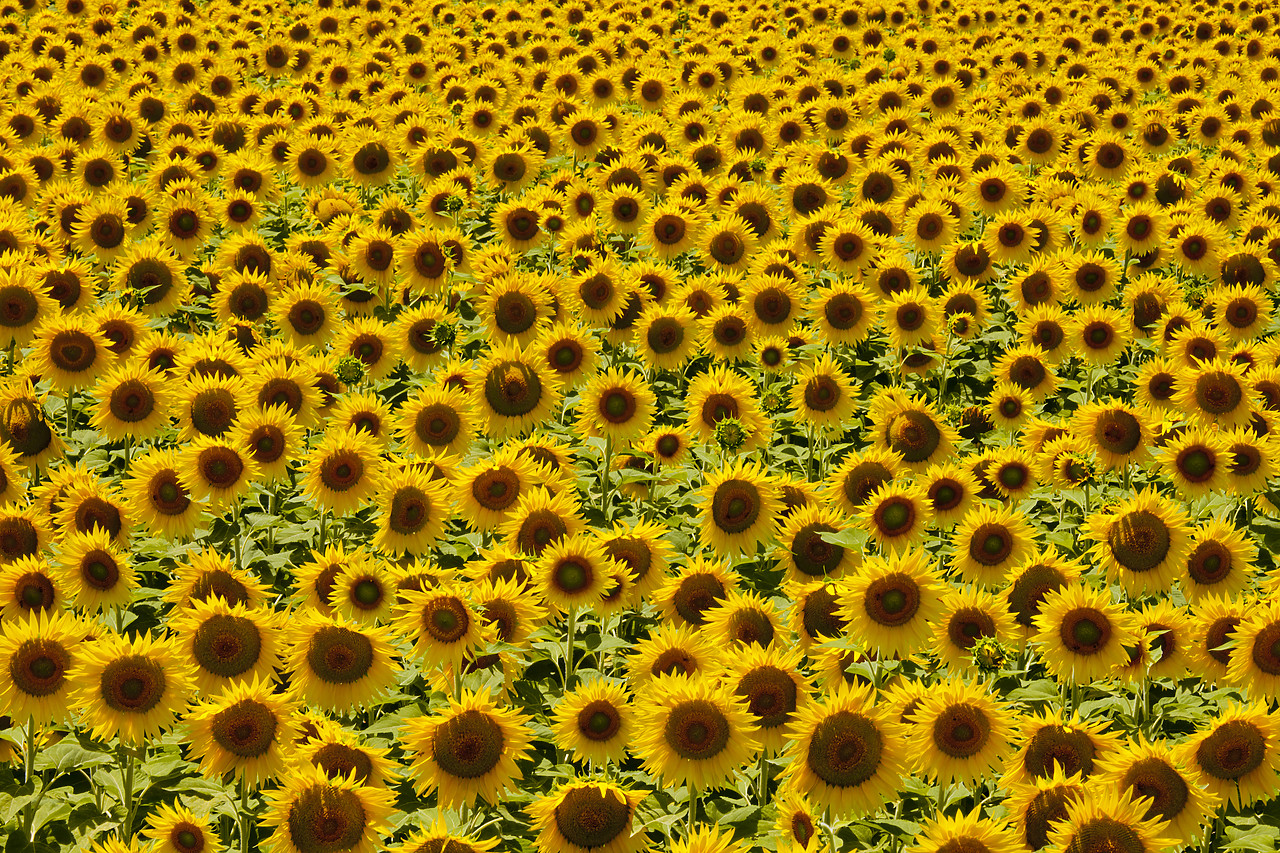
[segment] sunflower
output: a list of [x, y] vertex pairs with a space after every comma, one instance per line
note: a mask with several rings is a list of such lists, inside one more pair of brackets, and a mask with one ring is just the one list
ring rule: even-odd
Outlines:
[[901, 779], [907, 772], [907, 746], [904, 737], [882, 708], [877, 708], [870, 688], [842, 684], [829, 691], [824, 700], [799, 708], [790, 726], [791, 738], [785, 756], [789, 759], [783, 773], [787, 787], [843, 819], [872, 813], [893, 797]]
[[919, 483], [910, 482], [900, 485], [890, 482], [880, 486], [868, 496], [858, 515], [858, 523], [884, 554], [890, 551], [901, 552], [912, 548], [923, 538], [926, 528], [932, 521], [932, 509], [925, 487]]
[[115, 358], [104, 335], [96, 327], [91, 318], [81, 315], [65, 314], [52, 317], [40, 325], [34, 335], [33, 367], [59, 390], [68, 393], [91, 385], [112, 366]]
[[448, 807], [474, 804], [477, 797], [490, 804], [499, 803], [503, 793], [522, 776], [516, 762], [526, 757], [533, 739], [526, 716], [515, 708], [500, 708], [493, 703], [487, 691], [476, 693], [464, 691], [459, 699], [450, 699], [448, 707], [433, 716], [409, 718], [405, 723], [401, 741], [411, 760], [409, 771], [421, 796], [436, 790], [438, 802]]
[[1085, 785], [1079, 775], [1067, 776], [1056, 766], [1051, 776], [1034, 779], [1030, 783], [1013, 786], [1006, 801], [1008, 811], [1016, 817], [1017, 837], [1025, 850], [1040, 850], [1045, 848], [1056, 825], [1067, 817], [1069, 804], [1085, 795]]
[[1247, 533], [1222, 520], [1212, 519], [1192, 531], [1185, 559], [1185, 575], [1181, 579], [1181, 586], [1188, 599], [1195, 602], [1208, 595], [1229, 597], [1239, 595], [1248, 585], [1259, 549]]
[[780, 628], [776, 612], [771, 604], [756, 593], [731, 590], [719, 604], [707, 611], [701, 630], [724, 648], [736, 651], [744, 646], [771, 647], [775, 641], [781, 641]]
[[336, 614], [360, 625], [371, 625], [388, 621], [390, 617], [397, 587], [394, 565], [373, 558], [372, 554], [362, 551], [350, 559], [340, 563], [332, 577], [328, 579], [327, 612]]
[[337, 726], [332, 726], [320, 732], [320, 736], [301, 747], [293, 755], [294, 764], [309, 764], [321, 768], [330, 780], [352, 778], [364, 787], [385, 788], [398, 776], [394, 762], [387, 757], [390, 749], [367, 746], [353, 733]]
[[585, 531], [585, 524], [580, 515], [580, 508], [575, 498], [567, 490], [553, 493], [544, 487], [536, 486], [520, 497], [513, 509], [499, 527], [498, 532], [512, 550], [522, 554], [539, 556], [550, 546], [564, 538]]
[[1228, 429], [1246, 425], [1261, 407], [1257, 391], [1245, 380], [1243, 367], [1235, 362], [1216, 360], [1188, 370], [1185, 376], [1180, 375], [1176, 385], [1173, 399], [1178, 408], [1206, 426], [1216, 424], [1221, 428]]
[[28, 619], [41, 613], [55, 614], [64, 608], [66, 594], [61, 573], [54, 571], [43, 557], [23, 556], [4, 565], [0, 573], [0, 595], [3, 599], [3, 618], [10, 620]]
[[1107, 510], [1091, 515], [1086, 522], [1090, 537], [1095, 543], [1090, 555], [1132, 594], [1167, 591], [1172, 585], [1177, 569], [1185, 563], [1190, 546], [1189, 520], [1181, 506], [1149, 489]]
[[52, 611], [42, 611], [26, 619], [5, 621], [0, 627], [0, 692], [3, 696], [5, 712], [14, 720], [34, 720], [39, 726], [63, 721], [71, 716], [71, 690], [74, 683], [69, 677], [77, 668], [81, 655], [81, 644], [88, 632], [87, 627], [71, 614]]
[[431, 480], [426, 473], [405, 467], [389, 472], [373, 501], [379, 510], [379, 527], [374, 541], [376, 546], [385, 553], [405, 552], [411, 555], [419, 555], [429, 550], [444, 534], [445, 525], [451, 514], [449, 489], [444, 483]]
[[260, 679], [269, 682], [280, 660], [280, 623], [274, 612], [259, 608], [247, 607], [242, 603], [230, 605], [220, 597], [213, 597], [200, 601], [193, 601], [190, 607], [177, 614], [172, 623], [177, 633], [184, 658], [189, 664], [198, 689], [212, 696], [236, 683]]
[[824, 539], [823, 534], [837, 534], [847, 523], [841, 514], [829, 508], [815, 505], [800, 508], [787, 516], [777, 535], [778, 546], [775, 552], [787, 570], [787, 578], [796, 581], [807, 581], [814, 578], [839, 578], [854, 566], [858, 558], [853, 550]]
[[150, 849], [156, 853], [221, 853], [222, 848], [217, 834], [212, 828], [209, 817], [201, 816], [181, 805], [160, 804], [147, 818], [147, 829], [141, 834], [152, 840], [153, 845]]
[[477, 428], [477, 423], [470, 397], [465, 391], [453, 388], [424, 388], [413, 395], [394, 412], [393, 419], [396, 436], [406, 449], [425, 458], [440, 455], [461, 455], [470, 446]]
[[819, 840], [820, 825], [818, 812], [806, 797], [784, 787], [776, 796], [777, 816], [774, 825], [775, 832], [786, 842], [792, 842], [807, 851]]
[[1247, 617], [1250, 603], [1242, 598], [1222, 597], [1211, 594], [1200, 597], [1192, 607], [1192, 622], [1190, 642], [1188, 651], [1193, 673], [1208, 685], [1228, 682], [1235, 647], [1232, 641], [1234, 633]]
[[545, 364], [557, 377], [566, 393], [579, 387], [595, 374], [599, 355], [599, 343], [594, 335], [589, 334], [581, 324], [562, 322], [543, 329], [530, 347], [530, 351], [543, 359]]
[[307, 765], [292, 769], [283, 787], [266, 794], [267, 812], [260, 825], [275, 828], [263, 847], [270, 853], [313, 853], [339, 843], [339, 849], [353, 853], [374, 853], [393, 808], [394, 793], [388, 789], [365, 786], [350, 778], [330, 779], [321, 768]]
[[737, 552], [752, 552], [757, 544], [773, 539], [781, 505], [776, 484], [757, 464], [739, 460], [711, 474], [701, 492], [704, 504], [701, 514], [701, 541], [721, 555]]
[[790, 395], [796, 423], [816, 427], [824, 431], [843, 431], [852, 417], [856, 408], [856, 395], [851, 381], [832, 357], [827, 353], [816, 361], [802, 367], [797, 374], [795, 383], [791, 386]]
[[1005, 603], [991, 592], [970, 587], [947, 593], [942, 599], [940, 611], [933, 630], [933, 651], [952, 672], [961, 671], [974, 664], [974, 648], [980, 639], [990, 638], [1003, 643], [1013, 638], [1015, 631], [1013, 619]]
[[584, 438], [605, 438], [619, 447], [625, 447], [650, 429], [655, 412], [656, 399], [647, 382], [638, 374], [610, 368], [592, 378], [580, 392], [581, 405], [576, 428]]
[[297, 711], [297, 705], [275, 691], [271, 680], [263, 681], [255, 675], [252, 679], [229, 683], [224, 690], [200, 702], [186, 714], [185, 719], [192, 758], [199, 763], [201, 771], [206, 777], [219, 780], [232, 773], [252, 787], [284, 775], [288, 751], [299, 733], [293, 721]]
[[912, 471], [922, 471], [931, 465], [942, 463], [952, 455], [959, 438], [957, 431], [924, 397], [909, 397], [898, 389], [893, 388], [880, 391], [871, 403], [872, 436], [876, 446], [899, 455], [903, 465]]
[[929, 626], [941, 613], [941, 584], [924, 551], [910, 550], [903, 554], [867, 557], [859, 571], [839, 593], [841, 605], [840, 615], [847, 623], [847, 634], [855, 641], [878, 651], [880, 655], [904, 658], [925, 644], [930, 634]]
[[1001, 785], [1010, 788], [1043, 779], [1051, 779], [1056, 773], [1086, 780], [1097, 771], [1099, 762], [1105, 762], [1121, 744], [1123, 738], [1105, 731], [1107, 723], [1090, 723], [1073, 716], [1068, 718], [1060, 709], [1049, 709], [1044, 714], [1021, 719], [1021, 733], [1023, 742], [1015, 755], [1009, 760]]
[[257, 465], [252, 456], [241, 450], [239, 445], [227, 439], [201, 436], [184, 448], [180, 460], [180, 482], [188, 494], [199, 500], [206, 501], [210, 509], [221, 510], [235, 505], [247, 492], [252, 481], [258, 477]]
[[540, 853], [637, 853], [648, 848], [648, 841], [644, 833], [633, 826], [636, 819], [636, 809], [645, 796], [643, 792], [632, 791], [608, 781], [570, 781], [559, 786], [551, 793], [538, 799], [529, 807]]
[[492, 348], [478, 366], [479, 379], [473, 392], [476, 408], [483, 413], [491, 437], [500, 438], [522, 433], [546, 420], [560, 399], [561, 393], [559, 382], [551, 370], [538, 360], [510, 344], [502, 344]]
[[1227, 680], [1239, 687], [1246, 697], [1269, 700], [1275, 697], [1280, 689], [1280, 657], [1276, 653], [1280, 648], [1280, 605], [1273, 601], [1267, 600], [1249, 608], [1247, 617], [1236, 627], [1232, 637]]
[[1008, 507], [995, 508], [989, 505], [979, 505], [970, 511], [955, 529], [951, 539], [953, 549], [950, 564], [967, 581], [990, 587], [1000, 582], [1011, 567], [1021, 562], [1033, 546], [1033, 530], [1024, 517]]
[[787, 743], [787, 731], [798, 709], [806, 706], [811, 700], [809, 681], [800, 673], [801, 650], [784, 651], [779, 644], [766, 647], [752, 645], [744, 647], [725, 668], [724, 677], [738, 697], [745, 702], [758, 727], [757, 735], [766, 754], [777, 755]]
[[154, 439], [169, 422], [170, 397], [165, 376], [136, 361], [122, 366], [100, 378], [93, 392], [95, 400], [91, 423], [111, 441]]
[[428, 590], [403, 592], [396, 606], [395, 624], [402, 636], [412, 640], [417, 659], [432, 667], [460, 667], [468, 656], [478, 654], [489, 638], [490, 633], [480, 614], [470, 603], [459, 585], [443, 585]]
[[873, 447], [863, 452], [851, 453], [826, 479], [823, 490], [825, 499], [833, 508], [850, 515], [857, 515], [875, 490], [905, 474], [906, 469], [901, 456], [891, 450], [882, 450]]
[[709, 223], [702, 228], [697, 247], [702, 261], [708, 269], [715, 269], [723, 272], [744, 269], [754, 256], [759, 242], [754, 231], [746, 221], [739, 216], [731, 214], [723, 218]]
[[1201, 837], [1202, 829], [1220, 805], [1219, 797], [1205, 789], [1202, 775], [1176, 755], [1174, 749], [1164, 742], [1149, 742], [1140, 737], [1136, 742], [1125, 744], [1099, 761], [1097, 779], [1104, 790], [1115, 790], [1128, 793], [1147, 807], [1142, 819], [1149, 821], [1169, 821], [1163, 833], [1174, 841], [1183, 844], [1190, 844]]
[[971, 850], [977, 853], [1017, 853], [1021, 848], [1012, 827], [1007, 819], [999, 820], [981, 817], [981, 809], [975, 809], [972, 813], [947, 816], [941, 813], [923, 826], [915, 846], [909, 849], [909, 853], [944, 853], [948, 851]]
[[0, 388], [0, 441], [16, 454], [19, 462], [32, 471], [40, 469], [62, 454], [64, 447], [63, 440], [51, 426], [44, 405], [45, 396], [36, 392], [28, 382], [13, 381]]
[[186, 706], [194, 687], [191, 673], [182, 658], [174, 640], [159, 640], [144, 634], [129, 640], [114, 634], [109, 634], [95, 641], [92, 647], [79, 646], [76, 666], [68, 675], [75, 687], [73, 702], [80, 708], [94, 736], [106, 739], [117, 737], [123, 742], [137, 745], [158, 737], [163, 730], [171, 727]]
[[1066, 815], [1050, 832], [1048, 840], [1057, 850], [1085, 851], [1089, 853], [1120, 848], [1137, 853], [1154, 853], [1177, 846], [1174, 839], [1162, 837], [1169, 824], [1164, 820], [1146, 817], [1148, 806], [1143, 795], [1124, 790], [1118, 797], [1087, 789], [1078, 797], [1066, 804]]
[[701, 675], [714, 675], [722, 665], [721, 651], [691, 625], [661, 624], [648, 637], [637, 643], [627, 662], [629, 681], [634, 689], [643, 688], [656, 678], [671, 677], [691, 678]]
[[1038, 613], [1033, 620], [1036, 631], [1034, 637], [1049, 671], [1059, 680], [1080, 684], [1107, 678], [1114, 669], [1125, 664], [1130, 658], [1126, 649], [1140, 645], [1135, 618], [1112, 601], [1109, 592], [1074, 583], [1045, 594]]
[[125, 550], [116, 546], [109, 532], [102, 528], [95, 527], [86, 532], [77, 532], [63, 539], [60, 545], [59, 567], [60, 581], [74, 599], [76, 608], [87, 613], [128, 606], [136, 581], [131, 561]]
[[129, 470], [129, 476], [122, 484], [122, 492], [131, 518], [141, 521], [154, 533], [170, 538], [179, 538], [192, 535], [196, 529], [201, 508], [183, 483], [179, 455], [173, 449], [154, 449], [134, 460]]
[[748, 453], [769, 443], [772, 433], [769, 422], [760, 411], [755, 389], [749, 380], [726, 366], [716, 366], [694, 378], [690, 383], [685, 398], [686, 423], [688, 431], [705, 443], [713, 442], [717, 424], [727, 417], [741, 422], [746, 439], [739, 452]]
[[[1238, 428], [1227, 433], [1230, 457], [1228, 487], [1235, 494], [1247, 497], [1261, 491], [1277, 469], [1277, 444], [1269, 435], [1259, 436], [1250, 428]], [[1258, 418], [1255, 414], [1254, 425], [1258, 424]]]
[[534, 630], [546, 620], [547, 609], [527, 587], [523, 582], [514, 577], [496, 577], [489, 575], [470, 587], [470, 602], [482, 624], [490, 629], [496, 641], [515, 647], [526, 647]]
[[1091, 368], [1110, 364], [1116, 361], [1130, 345], [1131, 337], [1126, 321], [1120, 311], [1103, 305], [1089, 305], [1077, 312], [1067, 324], [1068, 341], [1075, 354]]
[[239, 415], [252, 405], [252, 393], [246, 380], [238, 376], [228, 377], [209, 375], [191, 377], [178, 388], [173, 406], [181, 426], [178, 438], [183, 441], [200, 436], [220, 437], [233, 428]]
[[865, 288], [856, 282], [848, 281], [822, 287], [812, 292], [806, 305], [806, 313], [828, 342], [834, 345], [850, 345], [860, 343], [879, 322], [881, 308]]
[[575, 534], [566, 536], [548, 545], [540, 554], [532, 574], [533, 585], [545, 602], [560, 611], [570, 613], [576, 608], [594, 607], [608, 590], [611, 570], [616, 568], [598, 538], [591, 534]]
[[286, 660], [291, 671], [292, 693], [300, 700], [327, 710], [340, 710], [372, 703], [378, 695], [393, 685], [400, 666], [386, 630], [370, 625], [362, 625], [337, 617], [327, 617], [315, 611], [304, 611], [291, 620]]
[[1076, 409], [1071, 421], [1073, 431], [1085, 437], [1095, 449], [1105, 470], [1112, 470], [1132, 462], [1141, 461], [1149, 451], [1152, 443], [1152, 428], [1144, 412], [1113, 400], [1085, 404]]
[[370, 380], [381, 380], [386, 378], [400, 361], [399, 338], [393, 334], [392, 327], [373, 317], [359, 317], [349, 320], [338, 329], [332, 346], [336, 353], [358, 359], [364, 366]]
[[980, 683], [968, 684], [959, 680], [949, 680], [934, 687], [915, 709], [907, 738], [909, 747], [917, 757], [916, 767], [929, 778], [936, 778], [941, 786], [957, 781], [969, 786], [990, 770], [1000, 767], [1011, 752], [1017, 716], [1010, 708], [997, 700]]
[[607, 766], [610, 762], [620, 763], [626, 759], [628, 747], [635, 735], [635, 712], [625, 688], [615, 682], [594, 676], [566, 694], [556, 706], [551, 721], [553, 738], [559, 748], [572, 752], [577, 760], [589, 762], [594, 766]]
[[669, 785], [684, 784], [698, 791], [721, 786], [760, 749], [755, 725], [744, 702], [724, 685], [709, 676], [699, 674], [688, 678], [658, 678], [650, 683], [637, 710], [637, 733], [631, 748], [642, 759], [646, 772]]
[[346, 429], [340, 430], [327, 431], [311, 452], [304, 466], [303, 490], [307, 496], [323, 508], [340, 515], [352, 514], [365, 502], [371, 500], [383, 484], [383, 462], [377, 440], [361, 430]]
[[499, 843], [497, 838], [477, 842], [471, 835], [454, 835], [449, 832], [443, 819], [439, 818], [426, 829], [417, 831], [407, 837], [401, 847], [397, 848], [398, 853], [435, 853], [435, 851], [449, 851], [449, 853], [488, 853]]

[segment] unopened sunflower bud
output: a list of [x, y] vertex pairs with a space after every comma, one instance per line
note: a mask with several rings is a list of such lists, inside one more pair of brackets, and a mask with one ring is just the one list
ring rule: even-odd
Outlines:
[[978, 638], [970, 649], [975, 667], [985, 674], [991, 674], [999, 671], [1009, 659], [1009, 653], [1005, 646], [996, 638], [991, 636], [984, 636]]
[[366, 372], [364, 363], [354, 356], [343, 356], [337, 363], [334, 369], [334, 374], [344, 385], [351, 386], [359, 384], [364, 378]]
[[432, 327], [430, 333], [432, 343], [436, 346], [443, 348], [447, 348], [453, 345], [456, 339], [457, 330], [455, 325], [451, 323], [438, 321]]
[[727, 453], [736, 453], [746, 442], [748, 436], [742, 422], [735, 418], [727, 417], [717, 422], [714, 432], [714, 439], [720, 448]]

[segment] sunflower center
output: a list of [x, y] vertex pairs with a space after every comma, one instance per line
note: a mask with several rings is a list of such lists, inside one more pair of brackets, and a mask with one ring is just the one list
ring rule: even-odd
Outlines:
[[579, 849], [594, 850], [611, 846], [628, 832], [632, 821], [631, 807], [622, 795], [609, 788], [593, 785], [571, 788], [563, 793], [554, 813], [557, 828], [565, 840]]
[[913, 578], [903, 573], [894, 573], [873, 581], [868, 587], [864, 596], [863, 605], [867, 615], [875, 622], [886, 627], [897, 627], [907, 624], [917, 614], [921, 601], [920, 590]]
[[1064, 617], [1060, 627], [1060, 639], [1070, 652], [1077, 655], [1088, 656], [1095, 654], [1107, 645], [1111, 635], [1110, 620], [1101, 612], [1091, 607], [1083, 607], [1072, 610]]
[[27, 696], [39, 698], [52, 695], [60, 690], [65, 682], [65, 674], [72, 661], [65, 647], [55, 640], [44, 638], [24, 640], [10, 655], [8, 665], [9, 674], [15, 688]]
[[712, 518], [715, 525], [719, 530], [727, 534], [739, 534], [748, 531], [756, 524], [761, 512], [761, 495], [756, 486], [747, 480], [731, 479], [720, 484], [713, 495], [712, 504]]
[[289, 836], [293, 845], [300, 851], [335, 851], [355, 848], [363, 842], [366, 826], [366, 813], [360, 797], [355, 791], [338, 788], [326, 784], [309, 787], [297, 797], [290, 808], [287, 820]]
[[488, 714], [472, 709], [454, 715], [437, 727], [431, 746], [432, 757], [441, 770], [454, 778], [475, 779], [482, 777], [494, 769], [502, 758], [505, 738], [502, 728]]
[[583, 708], [579, 713], [577, 719], [577, 726], [580, 733], [590, 740], [598, 742], [608, 741], [616, 735], [622, 724], [622, 719], [616, 708], [606, 700], [595, 700]]
[[360, 633], [338, 626], [325, 626], [316, 631], [311, 639], [307, 652], [307, 660], [311, 669], [320, 680], [330, 684], [346, 685], [355, 683], [366, 676], [374, 666], [374, 650], [371, 641]]
[[729, 721], [717, 706], [706, 700], [687, 700], [671, 709], [664, 728], [664, 736], [668, 747], [685, 760], [699, 761], [714, 758], [727, 746], [731, 733]]
[[100, 677], [99, 690], [103, 702], [113, 711], [129, 714], [145, 714], [160, 703], [168, 688], [166, 676], [162, 665], [143, 655], [127, 655], [107, 663]]
[[812, 772], [830, 786], [840, 788], [856, 788], [874, 778], [881, 762], [883, 739], [879, 730], [870, 718], [852, 711], [839, 711], [829, 715], [816, 726], [810, 741], [807, 756], [807, 764]]
[[1168, 554], [1172, 544], [1169, 528], [1159, 516], [1147, 510], [1130, 511], [1113, 523], [1108, 534], [1108, 542], [1114, 558], [1125, 569], [1136, 572], [1150, 571], [1161, 565]]
[[274, 712], [267, 706], [255, 700], [243, 699], [217, 712], [211, 722], [211, 732], [214, 739], [222, 749], [241, 758], [255, 758], [266, 754], [275, 742], [279, 722]]
[[750, 670], [740, 679], [735, 691], [736, 695], [743, 698], [759, 726], [764, 729], [777, 728], [786, 724], [797, 707], [798, 690], [794, 681], [787, 672], [775, 666], [765, 665]]

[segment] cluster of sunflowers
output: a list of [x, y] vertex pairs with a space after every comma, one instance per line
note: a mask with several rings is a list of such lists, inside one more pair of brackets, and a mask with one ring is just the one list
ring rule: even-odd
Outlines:
[[5, 0], [0, 18], [0, 721], [0, 816], [10, 849], [408, 853], [740, 853], [869, 850], [976, 853], [1275, 849], [1280, 810], [1280, 492], [1280, 351], [1271, 298], [1280, 272], [1280, 63], [1273, 6], [1240, 1], [1187, 6], [917, 3], [435, 3], [365, 0], [300, 4]]

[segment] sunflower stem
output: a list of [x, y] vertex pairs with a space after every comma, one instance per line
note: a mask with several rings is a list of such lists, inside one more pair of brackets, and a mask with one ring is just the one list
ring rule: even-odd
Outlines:
[[610, 470], [612, 451], [612, 438], [606, 438], [605, 448], [602, 460], [602, 471], [601, 475], [604, 522], [607, 526], [610, 522], [611, 515], [610, 500]]
[[454, 665], [454, 697], [456, 701], [461, 702], [463, 685], [463, 675], [461, 665]]
[[74, 416], [73, 401], [74, 391], [69, 388], [66, 393], [65, 400], [65, 430], [69, 440], [71, 436], [71, 431], [74, 424]]
[[327, 530], [327, 514], [326, 510], [322, 508], [320, 514], [319, 541], [318, 546], [318, 550], [323, 552], [326, 544]]
[[824, 827], [828, 835], [829, 849], [832, 851], [838, 851], [838, 847], [836, 831], [832, 818], [831, 806], [827, 806], [825, 813]]
[[807, 480], [812, 482], [814, 478], [814, 469], [813, 450], [814, 436], [812, 423], [807, 425], [807, 439], [806, 468]]
[[[23, 779], [24, 785], [30, 783], [34, 775], [34, 764], [36, 752], [36, 743], [35, 739], [36, 727], [34, 716], [29, 716], [26, 726], [24, 748]], [[34, 818], [38, 799], [33, 797], [24, 808], [24, 828], [29, 838]]]
[[762, 748], [760, 754], [758, 764], [758, 781], [757, 796], [758, 804], [762, 809], [768, 804], [769, 785], [769, 771], [766, 750]]
[[940, 820], [945, 816], [946, 798], [948, 791], [948, 785], [942, 782], [939, 777], [938, 784], [938, 789], [936, 797], [934, 820]]
[[235, 564], [238, 571], [243, 569], [242, 553], [241, 548], [241, 529], [243, 522], [242, 502], [237, 501], [234, 513], [234, 523], [232, 529], [233, 550], [235, 559]]
[[698, 791], [695, 785], [689, 782], [688, 789], [688, 808], [686, 824], [686, 838], [692, 836], [694, 824], [696, 820], [696, 816], [698, 800]]
[[576, 625], [576, 608], [572, 605], [568, 608], [567, 615], [565, 657], [565, 678], [564, 688], [567, 692], [572, 689], [575, 674], [573, 656], [574, 637]]
[[251, 817], [249, 807], [249, 786], [243, 775], [240, 779], [239, 829], [240, 853], [248, 853], [250, 846]]
[[123, 804], [125, 808], [125, 816], [119, 828], [119, 836], [121, 840], [127, 842], [131, 839], [134, 814], [134, 796], [133, 792], [134, 774], [134, 755], [133, 750], [121, 744], [118, 754], [122, 777], [122, 788]]

